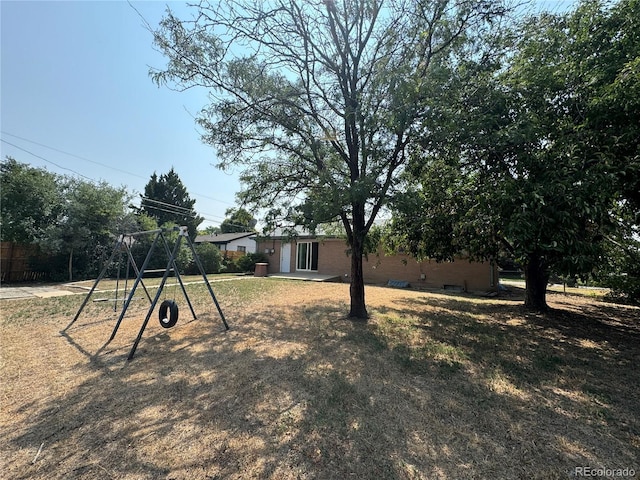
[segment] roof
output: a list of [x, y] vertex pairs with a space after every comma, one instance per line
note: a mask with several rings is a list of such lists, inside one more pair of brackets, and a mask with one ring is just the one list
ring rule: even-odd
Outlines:
[[260, 235], [261, 240], [268, 239], [282, 239], [287, 240], [293, 237], [300, 239], [307, 239], [324, 238], [322, 239], [337, 238], [341, 239], [344, 238], [342, 235], [328, 234], [322, 231], [322, 227], [321, 226], [317, 229], [315, 235], [305, 228], [297, 226], [299, 227], [281, 228], [280, 226], [268, 234]]
[[236, 233], [225, 233], [221, 234], [201, 235], [196, 236], [194, 243], [203, 243], [226, 244], [236, 240], [257, 235], [256, 232], [238, 232]]

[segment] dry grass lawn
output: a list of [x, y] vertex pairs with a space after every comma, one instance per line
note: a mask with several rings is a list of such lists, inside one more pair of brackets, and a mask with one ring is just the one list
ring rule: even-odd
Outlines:
[[346, 320], [348, 284], [304, 283], [266, 279], [247, 279], [213, 284], [231, 329], [226, 332], [202, 284], [188, 286], [199, 319], [192, 320], [185, 302], [176, 294], [181, 314], [176, 328], [162, 329], [154, 313], [132, 363], [125, 361], [149, 302], [135, 301], [113, 342], [104, 346], [118, 317], [106, 303], [91, 303], [65, 335], [59, 334], [76, 312], [84, 296], [2, 301], [1, 347], [0, 477], [10, 479], [375, 479], [566, 479], [580, 466], [633, 469], [640, 477], [640, 310], [577, 296], [549, 295], [552, 313], [536, 316], [523, 311], [519, 294], [495, 299], [370, 287], [366, 288], [371, 320], [365, 324]]

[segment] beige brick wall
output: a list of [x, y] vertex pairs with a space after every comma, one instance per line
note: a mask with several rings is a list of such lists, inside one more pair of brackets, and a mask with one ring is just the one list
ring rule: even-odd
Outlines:
[[416, 286], [423, 286], [429, 288], [445, 288], [445, 286], [460, 287], [466, 291], [485, 291], [496, 288], [497, 276], [497, 267], [487, 262], [471, 262], [464, 258], [459, 258], [452, 262], [438, 262], [431, 260], [419, 262], [407, 255], [401, 255], [387, 256], [380, 252], [376, 255], [369, 255], [369, 261], [365, 261], [363, 266], [365, 282], [374, 283], [386, 283], [389, 279], [407, 281]]
[[344, 279], [350, 279], [351, 263], [351, 257], [347, 255], [348, 246], [345, 240], [339, 239], [327, 239], [319, 244], [318, 267], [318, 274], [339, 275]]
[[[365, 282], [375, 284], [385, 284], [390, 280], [400, 280], [407, 281], [415, 286], [421, 286], [429, 288], [443, 288], [447, 286], [460, 287], [468, 291], [484, 291], [495, 289], [498, 277], [497, 267], [485, 262], [471, 262], [463, 258], [457, 259], [453, 262], [444, 262], [440, 263], [433, 261], [418, 262], [410, 256], [402, 254], [388, 256], [381, 252], [363, 258], [363, 271]], [[318, 273], [324, 275], [339, 275], [347, 282], [350, 278], [350, 257], [346, 253], [348, 247], [343, 239], [327, 239], [319, 241]], [[280, 268], [280, 255], [282, 240], [276, 240], [274, 247], [272, 241], [258, 243], [258, 251], [263, 253], [266, 248], [276, 248], [274, 254], [269, 256], [269, 273], [278, 273]], [[293, 241], [291, 251], [291, 272], [295, 271], [297, 244]]]
[[[280, 268], [280, 261], [281, 241], [276, 239], [275, 244], [273, 240], [270, 241], [262, 242], [256, 242], [256, 253], [263, 253], [267, 256], [268, 260], [268, 273], [278, 273]], [[270, 252], [271, 249], [275, 250], [273, 254], [267, 253], [267, 249]]]

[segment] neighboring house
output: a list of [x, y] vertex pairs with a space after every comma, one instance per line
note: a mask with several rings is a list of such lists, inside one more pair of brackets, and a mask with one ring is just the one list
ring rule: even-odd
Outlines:
[[251, 253], [256, 253], [256, 232], [239, 232], [237, 233], [229, 233], [205, 235], [198, 235], [193, 243], [199, 244], [202, 243], [211, 243], [217, 246], [222, 252], [229, 251]]
[[[497, 289], [498, 275], [497, 265], [486, 262], [471, 262], [463, 258], [450, 262], [423, 261], [419, 262], [407, 254], [386, 255], [380, 250], [363, 258], [363, 273], [365, 282], [372, 284], [386, 284], [390, 280], [406, 281], [417, 287], [448, 289], [483, 292]], [[269, 259], [268, 273], [272, 274], [279, 273], [306, 272], [339, 277], [344, 281], [349, 281], [351, 261], [346, 242], [344, 238], [326, 236], [322, 237], [306, 234], [297, 236], [294, 241], [284, 236], [274, 235], [267, 238], [261, 237], [257, 244], [257, 251], [265, 253]]]

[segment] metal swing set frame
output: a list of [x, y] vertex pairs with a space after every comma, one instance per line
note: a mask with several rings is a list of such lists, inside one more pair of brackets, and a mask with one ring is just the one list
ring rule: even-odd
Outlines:
[[[116, 241], [111, 255], [84, 300], [74, 318], [60, 333], [64, 334], [77, 321], [99, 283], [104, 277], [117, 254], [124, 251], [127, 256], [127, 278], [130, 266], [132, 266], [137, 276], [127, 296], [125, 282], [125, 292], [126, 298], [123, 302], [123, 307], [110, 337], [102, 349], [114, 339], [138, 286], [141, 284], [151, 304], [143, 323], [127, 358], [128, 361], [132, 360], [143, 334], [165, 286], [170, 272], [174, 272], [194, 319], [198, 319], [186, 290], [175, 261], [182, 241], [184, 238], [192, 253], [194, 260], [202, 276], [226, 330], [230, 329], [208, 279], [203, 266], [189, 237], [187, 227], [173, 227], [173, 231], [178, 231], [178, 238], [172, 250], [170, 249], [164, 233], [169, 230], [160, 228], [153, 230], [130, 233], [120, 235]], [[158, 242], [162, 244], [168, 257], [168, 261], [161, 282], [153, 299], [152, 298], [143, 282], [143, 277]], [[131, 250], [135, 237], [155, 234], [153, 242], [140, 269], [138, 269]], [[116, 299], [99, 299], [95, 301], [114, 301], [118, 303], [116, 286]], [[170, 324], [173, 326], [177, 318]], [[119, 266], [117, 283], [119, 281]]]

